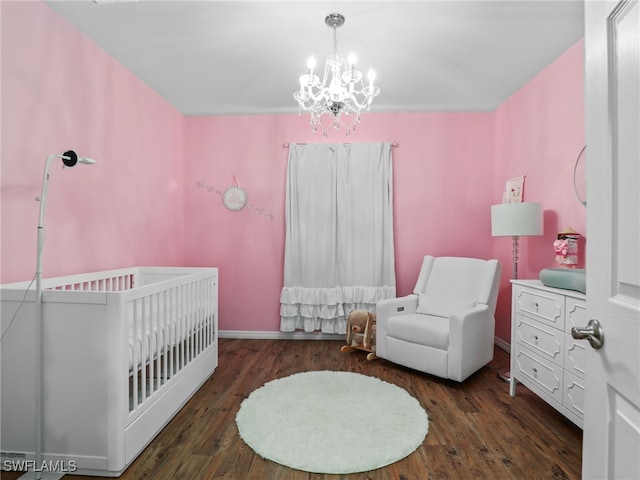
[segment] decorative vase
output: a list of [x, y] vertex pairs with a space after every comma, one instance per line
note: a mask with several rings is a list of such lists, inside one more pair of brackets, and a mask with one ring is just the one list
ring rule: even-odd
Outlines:
[[558, 264], [565, 267], [575, 268], [578, 264], [579, 242], [580, 233], [576, 232], [573, 228], [568, 227], [558, 233], [553, 245], [555, 254], [556, 254], [555, 259]]

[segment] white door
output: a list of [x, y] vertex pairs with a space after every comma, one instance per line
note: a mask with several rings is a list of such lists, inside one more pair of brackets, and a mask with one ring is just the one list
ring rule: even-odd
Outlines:
[[585, 0], [586, 92], [587, 198], [587, 309], [589, 318], [598, 320], [603, 327], [604, 341], [601, 349], [588, 348], [583, 447], [583, 478], [640, 480], [640, 130], [640, 7], [638, 0], [606, 1]]

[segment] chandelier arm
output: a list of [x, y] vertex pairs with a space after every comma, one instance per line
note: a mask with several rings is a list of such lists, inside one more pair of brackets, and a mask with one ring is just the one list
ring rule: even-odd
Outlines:
[[[346, 109], [347, 109], [346, 113], [348, 116], [350, 111], [352, 113], [358, 115], [362, 109], [362, 105], [361, 107], [357, 102], [353, 101], [351, 102], [346, 104]], [[354, 104], [359, 108], [354, 108]]]
[[354, 97], [355, 92], [356, 94], [355, 83], [351, 82], [350, 82], [346, 85], [348, 85], [348, 96], [350, 97]]
[[350, 96], [350, 100], [351, 101], [347, 102], [347, 106], [353, 110], [354, 112], [358, 112], [358, 110], [354, 109], [353, 108], [353, 104], [357, 106], [359, 110], [368, 110], [370, 106], [372, 98], [373, 97], [365, 97], [365, 101], [362, 103], [359, 102], [355, 96], [356, 95], [352, 95]]
[[[365, 95], [364, 95], [363, 91], [365, 87], [363, 86], [362, 82], [357, 83], [359, 84], [354, 84], [353, 94], [356, 95], [361, 95], [365, 97], [367, 96]], [[357, 86], [356, 85], [360, 87], [359, 89], [355, 87]]]
[[309, 98], [312, 102], [312, 105], [316, 105], [321, 103], [324, 100], [328, 98], [326, 90], [322, 89], [317, 94], [313, 94], [312, 90], [309, 93]]

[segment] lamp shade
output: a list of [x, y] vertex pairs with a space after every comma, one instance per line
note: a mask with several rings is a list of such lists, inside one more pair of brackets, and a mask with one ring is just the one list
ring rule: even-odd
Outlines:
[[533, 202], [524, 202], [522, 203], [507, 203], [492, 205], [491, 210], [491, 220], [492, 236], [537, 236], [543, 234], [543, 211], [541, 203]]

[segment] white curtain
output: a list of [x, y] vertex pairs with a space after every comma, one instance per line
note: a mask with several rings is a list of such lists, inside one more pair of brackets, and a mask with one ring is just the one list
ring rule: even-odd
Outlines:
[[281, 293], [281, 331], [301, 330], [345, 334], [346, 318], [351, 310], [362, 309], [374, 311], [377, 300], [396, 297], [395, 282], [393, 215], [392, 166], [391, 144], [387, 142], [369, 144], [291, 144], [289, 151], [286, 198], [286, 231], [284, 273], [284, 286]]

